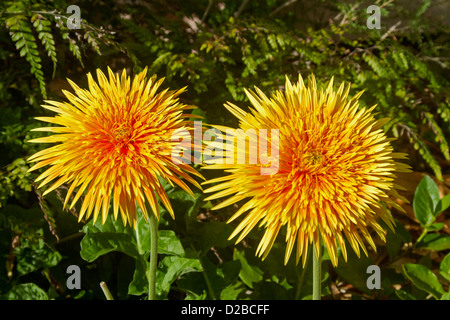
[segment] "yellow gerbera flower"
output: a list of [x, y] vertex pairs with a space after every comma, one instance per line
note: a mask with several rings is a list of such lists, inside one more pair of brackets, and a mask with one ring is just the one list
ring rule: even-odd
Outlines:
[[[379, 201], [383, 201], [402, 210], [389, 196], [400, 197], [395, 188], [400, 188], [394, 183], [395, 171], [408, 171], [408, 166], [393, 159], [406, 158], [405, 154], [395, 153], [382, 128], [388, 119], [376, 120], [372, 114], [374, 107], [358, 109], [358, 100], [362, 92], [348, 100], [350, 86], [341, 85], [336, 92], [333, 88], [333, 78], [325, 89], [318, 90], [314, 75], [310, 78], [309, 87], [305, 87], [303, 80], [299, 75], [299, 81], [294, 85], [286, 78], [285, 93], [277, 91], [270, 99], [257, 87], [255, 92], [244, 90], [254, 108], [249, 114], [229, 102], [225, 107], [240, 120], [240, 130], [227, 132], [227, 137], [240, 139], [245, 135], [251, 147], [246, 152], [246, 164], [235, 163], [237, 153], [242, 152], [229, 143], [222, 149], [232, 150], [231, 154], [227, 153], [225, 161], [204, 167], [211, 169], [227, 169], [231, 174], [204, 183], [218, 183], [204, 192], [217, 192], [205, 200], [210, 200], [234, 194], [233, 196], [213, 208], [218, 209], [242, 200], [249, 199], [231, 218], [229, 222], [248, 212], [229, 238], [234, 237], [240, 233], [237, 242], [243, 239], [258, 223], [266, 229], [256, 252], [258, 256], [267, 256], [281, 228], [286, 225], [286, 241], [285, 264], [288, 260], [296, 242], [297, 264], [300, 257], [305, 265], [309, 244], [314, 241], [315, 249], [318, 254], [321, 236], [334, 266], [338, 265], [337, 246], [341, 247], [343, 256], [346, 261], [347, 254], [344, 236], [359, 257], [361, 248], [367, 254], [364, 238], [375, 251], [376, 247], [369, 230], [370, 226], [385, 241], [384, 231], [377, 220], [381, 218], [392, 230], [393, 219], [390, 213]], [[273, 146], [270, 158], [255, 147], [259, 145], [271, 145], [273, 137], [266, 134], [269, 129], [278, 129], [278, 145]], [[276, 157], [277, 168], [270, 174], [262, 174], [262, 169], [269, 167], [267, 159]], [[248, 161], [255, 158], [254, 151], [258, 153], [258, 161]], [[228, 130], [223, 127], [216, 127], [222, 131]]]
[[156, 76], [146, 79], [147, 68], [131, 81], [124, 69], [121, 75], [115, 74], [108, 68], [109, 80], [101, 70], [97, 70], [98, 83], [88, 74], [88, 90], [82, 89], [68, 79], [75, 93], [63, 91], [69, 102], [46, 101], [43, 107], [57, 113], [54, 117], [39, 117], [35, 119], [58, 125], [36, 129], [57, 134], [29, 141], [39, 143], [58, 143], [31, 156], [28, 161], [37, 162], [29, 171], [50, 165], [35, 181], [41, 181], [39, 188], [57, 179], [44, 193], [44, 195], [64, 184], [70, 185], [64, 202], [64, 208], [78, 187], [71, 201], [70, 208], [85, 194], [79, 213], [79, 219], [93, 215], [94, 223], [101, 211], [103, 224], [107, 217], [110, 205], [111, 195], [114, 218], [117, 219], [119, 211], [125, 225], [129, 223], [135, 226], [137, 204], [147, 219], [146, 200], [154, 213], [159, 219], [158, 196], [173, 218], [173, 212], [168, 198], [158, 177], [171, 183], [175, 183], [192, 195], [191, 189], [179, 178], [183, 178], [200, 188], [198, 184], [188, 173], [201, 177], [197, 171], [184, 163], [175, 165], [170, 157], [174, 143], [170, 139], [178, 133], [192, 130], [192, 121], [187, 119], [194, 116], [182, 112], [196, 107], [180, 103], [177, 98], [186, 88], [175, 91], [166, 90], [156, 93], [164, 79], [157, 80]]

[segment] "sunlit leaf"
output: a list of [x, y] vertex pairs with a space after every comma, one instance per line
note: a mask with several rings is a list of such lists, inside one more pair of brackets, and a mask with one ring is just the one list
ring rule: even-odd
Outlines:
[[420, 182], [416, 189], [414, 196], [413, 207], [416, 217], [421, 224], [421, 225], [426, 226], [430, 225], [434, 221], [435, 217], [434, 213], [440, 199], [439, 192], [438, 188], [436, 184], [429, 176], [425, 176]]
[[437, 299], [441, 299], [440, 298], [444, 292], [443, 288], [435, 274], [431, 270], [424, 266], [419, 264], [407, 263], [403, 265], [403, 270], [408, 279], [418, 288], [427, 292]]

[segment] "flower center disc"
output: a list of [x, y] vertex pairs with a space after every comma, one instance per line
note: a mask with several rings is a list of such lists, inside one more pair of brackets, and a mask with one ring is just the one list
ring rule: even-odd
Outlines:
[[117, 142], [123, 142], [131, 137], [132, 132], [132, 128], [130, 125], [126, 124], [120, 124], [119, 126], [114, 129], [113, 130], [113, 134]]
[[316, 169], [320, 167], [323, 163], [324, 157], [319, 151], [315, 150], [312, 151], [307, 153], [304, 157], [304, 164], [306, 168], [311, 169]]

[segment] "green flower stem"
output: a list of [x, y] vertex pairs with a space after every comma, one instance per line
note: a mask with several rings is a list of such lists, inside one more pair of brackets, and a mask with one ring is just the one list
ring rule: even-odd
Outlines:
[[313, 290], [312, 299], [315, 300], [320, 300], [321, 298], [321, 261], [322, 255], [321, 250], [321, 246], [319, 246], [319, 251], [317, 256], [316, 251], [314, 247], [314, 241], [313, 243], [313, 250], [312, 248], [313, 254], [312, 252], [313, 258]]
[[428, 232], [429, 230], [425, 227], [422, 233], [418, 238], [415, 243], [416, 244], [420, 242]]
[[153, 213], [149, 213], [150, 237], [150, 255], [149, 272], [148, 281], [149, 279], [148, 294], [148, 300], [155, 300], [156, 294], [156, 282], [157, 260], [158, 256], [157, 252], [158, 246], [158, 222], [155, 215]]
[[107, 300], [114, 300], [114, 299], [105, 282], [101, 281], [103, 282], [100, 282], [100, 286]]
[[199, 258], [200, 262], [201, 262], [202, 268], [203, 269], [202, 273], [208, 289], [208, 291], [212, 299], [213, 300], [217, 300], [217, 299], [214, 292], [211, 282], [204, 267], [204, 265], [201, 258]]
[[213, 289], [211, 282], [205, 268], [203, 261], [201, 257], [201, 253], [197, 251], [193, 244], [191, 242], [191, 247], [194, 252], [195, 252], [202, 267], [203, 272], [202, 270], [203, 277], [207, 286], [208, 292], [212, 299], [213, 300], [217, 300], [216, 296]]

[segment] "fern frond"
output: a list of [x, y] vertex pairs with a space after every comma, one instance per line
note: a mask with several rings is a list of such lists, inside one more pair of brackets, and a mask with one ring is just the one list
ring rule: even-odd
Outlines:
[[377, 75], [381, 77], [385, 77], [388, 73], [380, 61], [377, 57], [370, 53], [365, 52], [362, 57], [364, 61], [368, 64]]
[[427, 10], [428, 10], [430, 6], [432, 1], [430, 0], [423, 0], [421, 4], [419, 6], [416, 12], [415, 13], [415, 19], [417, 19], [423, 16]]
[[407, 125], [398, 123], [397, 126], [399, 126], [406, 131], [409, 138], [415, 150], [417, 150], [421, 156], [430, 167], [433, 171], [436, 177], [439, 181], [443, 181], [443, 178], [441, 168], [437, 160], [435, 159], [426, 143], [418, 134]]
[[426, 120], [427, 120], [429, 125], [435, 134], [435, 139], [439, 144], [440, 149], [443, 155], [446, 160], [450, 160], [449, 150], [449, 146], [446, 138], [441, 128], [436, 121], [433, 116], [430, 112], [426, 112], [424, 113]]
[[407, 54], [406, 50], [398, 48], [396, 48], [392, 53], [392, 57], [395, 62], [398, 67], [399, 65], [400, 70], [404, 71], [408, 70], [409, 66], [408, 60], [407, 58]]
[[15, 15], [10, 17], [6, 21], [6, 25], [10, 32], [11, 38], [15, 44], [17, 50], [19, 50], [20, 56], [25, 58], [31, 66], [30, 71], [38, 81], [41, 93], [44, 98], [47, 98], [45, 82], [41, 64], [41, 60], [36, 42], [36, 39], [31, 30], [29, 22], [26, 16], [22, 15]]
[[437, 111], [437, 112], [440, 116], [445, 122], [450, 122], [450, 103], [448, 100], [447, 102], [443, 102], [439, 104]]
[[38, 37], [41, 41], [48, 55], [53, 63], [53, 78], [56, 70], [57, 61], [57, 57], [56, 53], [55, 42], [51, 31], [51, 22], [43, 17], [43, 16], [39, 14], [32, 15], [31, 21], [33, 25], [38, 33]]
[[101, 55], [101, 53], [99, 45], [97, 41], [91, 31], [86, 31], [84, 35], [84, 37], [94, 50], [98, 55]]

